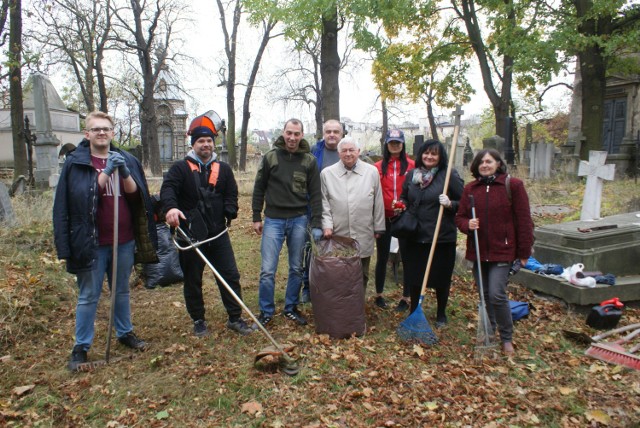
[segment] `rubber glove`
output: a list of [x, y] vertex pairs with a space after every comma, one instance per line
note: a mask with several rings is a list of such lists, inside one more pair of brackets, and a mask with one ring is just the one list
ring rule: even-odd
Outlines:
[[115, 169], [125, 165], [124, 157], [119, 153], [111, 151], [110, 150], [106, 165], [103, 171], [106, 175], [111, 175]]

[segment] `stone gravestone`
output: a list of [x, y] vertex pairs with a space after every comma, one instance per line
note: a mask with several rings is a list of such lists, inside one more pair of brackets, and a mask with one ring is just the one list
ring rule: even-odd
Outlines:
[[589, 151], [589, 162], [581, 161], [579, 166], [578, 173], [579, 176], [586, 176], [587, 180], [584, 195], [580, 220], [596, 220], [600, 218], [600, 211], [602, 194], [603, 180], [613, 180], [615, 172], [615, 165], [612, 164], [604, 165], [607, 157], [607, 152], [601, 151]]
[[0, 222], [5, 224], [11, 226], [15, 225], [16, 219], [11, 202], [8, 190], [4, 183], [0, 182]]
[[551, 143], [546, 143], [543, 141], [531, 144], [529, 160], [529, 175], [531, 179], [549, 178], [551, 175], [552, 163], [554, 152], [554, 145]]
[[58, 172], [58, 147], [60, 142], [56, 136], [52, 133], [52, 129], [47, 90], [48, 79], [42, 74], [38, 73], [34, 73], [33, 78], [33, 88], [35, 112], [36, 136], [36, 141], [34, 145], [37, 161], [37, 168], [34, 175], [37, 186], [44, 187], [49, 186], [49, 177]]
[[494, 149], [498, 150], [502, 154], [504, 154], [505, 146], [505, 139], [497, 135], [487, 138], [483, 139], [483, 149]]

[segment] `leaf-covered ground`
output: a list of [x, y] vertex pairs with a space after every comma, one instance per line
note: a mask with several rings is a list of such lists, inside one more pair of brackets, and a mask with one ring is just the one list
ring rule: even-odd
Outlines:
[[[529, 318], [517, 323], [514, 339], [517, 349], [513, 358], [495, 357], [475, 360], [474, 352], [477, 324], [477, 303], [473, 286], [466, 275], [455, 276], [447, 328], [436, 331], [440, 342], [433, 347], [399, 341], [394, 330], [408, 314], [375, 308], [369, 289], [366, 308], [368, 331], [364, 337], [337, 341], [315, 333], [313, 324], [300, 328], [277, 315], [270, 330], [278, 341], [293, 344], [303, 370], [292, 378], [268, 366], [258, 370], [252, 364], [257, 352], [271, 343], [259, 332], [243, 338], [224, 328], [226, 318], [211, 273], [205, 276], [205, 298], [211, 335], [203, 339], [194, 338], [179, 285], [147, 291], [138, 280], [131, 290], [132, 311], [136, 333], [153, 345], [146, 353], [135, 354], [113, 341], [112, 356], [125, 358], [89, 373], [71, 373], [65, 369], [73, 343], [75, 280], [56, 259], [49, 223], [43, 222], [0, 232], [0, 426], [141, 426], [386, 427], [445, 426], [458, 427], [583, 427], [587, 426], [634, 427], [640, 419], [640, 373], [584, 356], [585, 347], [563, 338], [562, 329], [596, 334], [584, 324], [585, 308], [567, 307], [563, 302], [537, 295], [513, 285], [512, 299], [532, 301], [536, 309]], [[241, 218], [233, 224], [232, 239], [241, 272], [245, 301], [252, 310], [257, 310], [257, 281], [259, 269], [259, 239], [250, 230], [249, 199], [241, 198]], [[91, 360], [104, 359], [108, 302], [104, 295], [99, 308], [95, 342], [89, 354]], [[385, 294], [393, 305], [402, 293], [389, 272]], [[282, 308], [286, 269], [282, 263], [278, 278], [277, 308]], [[621, 325], [640, 321], [640, 308], [627, 307]], [[429, 321], [433, 322], [435, 303], [430, 291], [424, 305]], [[313, 319], [312, 307], [305, 305], [302, 311]]]

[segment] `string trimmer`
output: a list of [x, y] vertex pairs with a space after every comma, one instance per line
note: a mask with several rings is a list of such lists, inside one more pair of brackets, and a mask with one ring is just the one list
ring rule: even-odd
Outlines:
[[249, 316], [260, 330], [269, 340], [273, 345], [262, 350], [255, 356], [254, 365], [263, 358], [270, 356], [278, 360], [281, 369], [286, 375], [293, 376], [299, 373], [300, 368], [295, 359], [288, 354], [294, 348], [290, 346], [285, 347], [277, 342], [233, 290], [205, 256], [199, 248], [202, 245], [214, 240], [228, 232], [227, 228], [217, 235], [202, 241], [196, 241], [192, 239], [178, 226], [176, 230], [180, 237], [190, 244], [186, 246], [182, 246], [173, 238], [174, 245], [181, 251], [194, 250], [206, 265], [210, 268], [214, 275], [223, 285], [236, 301]]

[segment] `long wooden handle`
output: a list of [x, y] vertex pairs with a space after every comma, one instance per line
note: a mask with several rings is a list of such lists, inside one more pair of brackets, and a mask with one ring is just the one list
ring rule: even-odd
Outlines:
[[113, 233], [112, 256], [111, 292], [110, 299], [110, 305], [109, 322], [105, 355], [105, 361], [109, 364], [112, 331], [114, 322], [114, 313], [117, 289], [118, 255], [119, 221], [119, 196], [120, 192], [119, 185], [119, 176], [118, 167], [113, 171], [112, 180], [112, 190], [114, 202], [114, 222]]
[[[455, 152], [460, 130], [460, 116], [464, 113], [459, 106], [456, 106], [456, 111], [452, 113], [455, 117], [455, 123], [453, 137], [450, 151], [443, 192], [446, 196], [447, 193], [451, 174], [455, 160]], [[421, 290], [421, 297], [424, 297], [426, 293], [428, 279], [434, 255], [444, 210], [444, 206], [440, 204], [436, 225], [434, 232], [432, 244], [430, 250]]]

